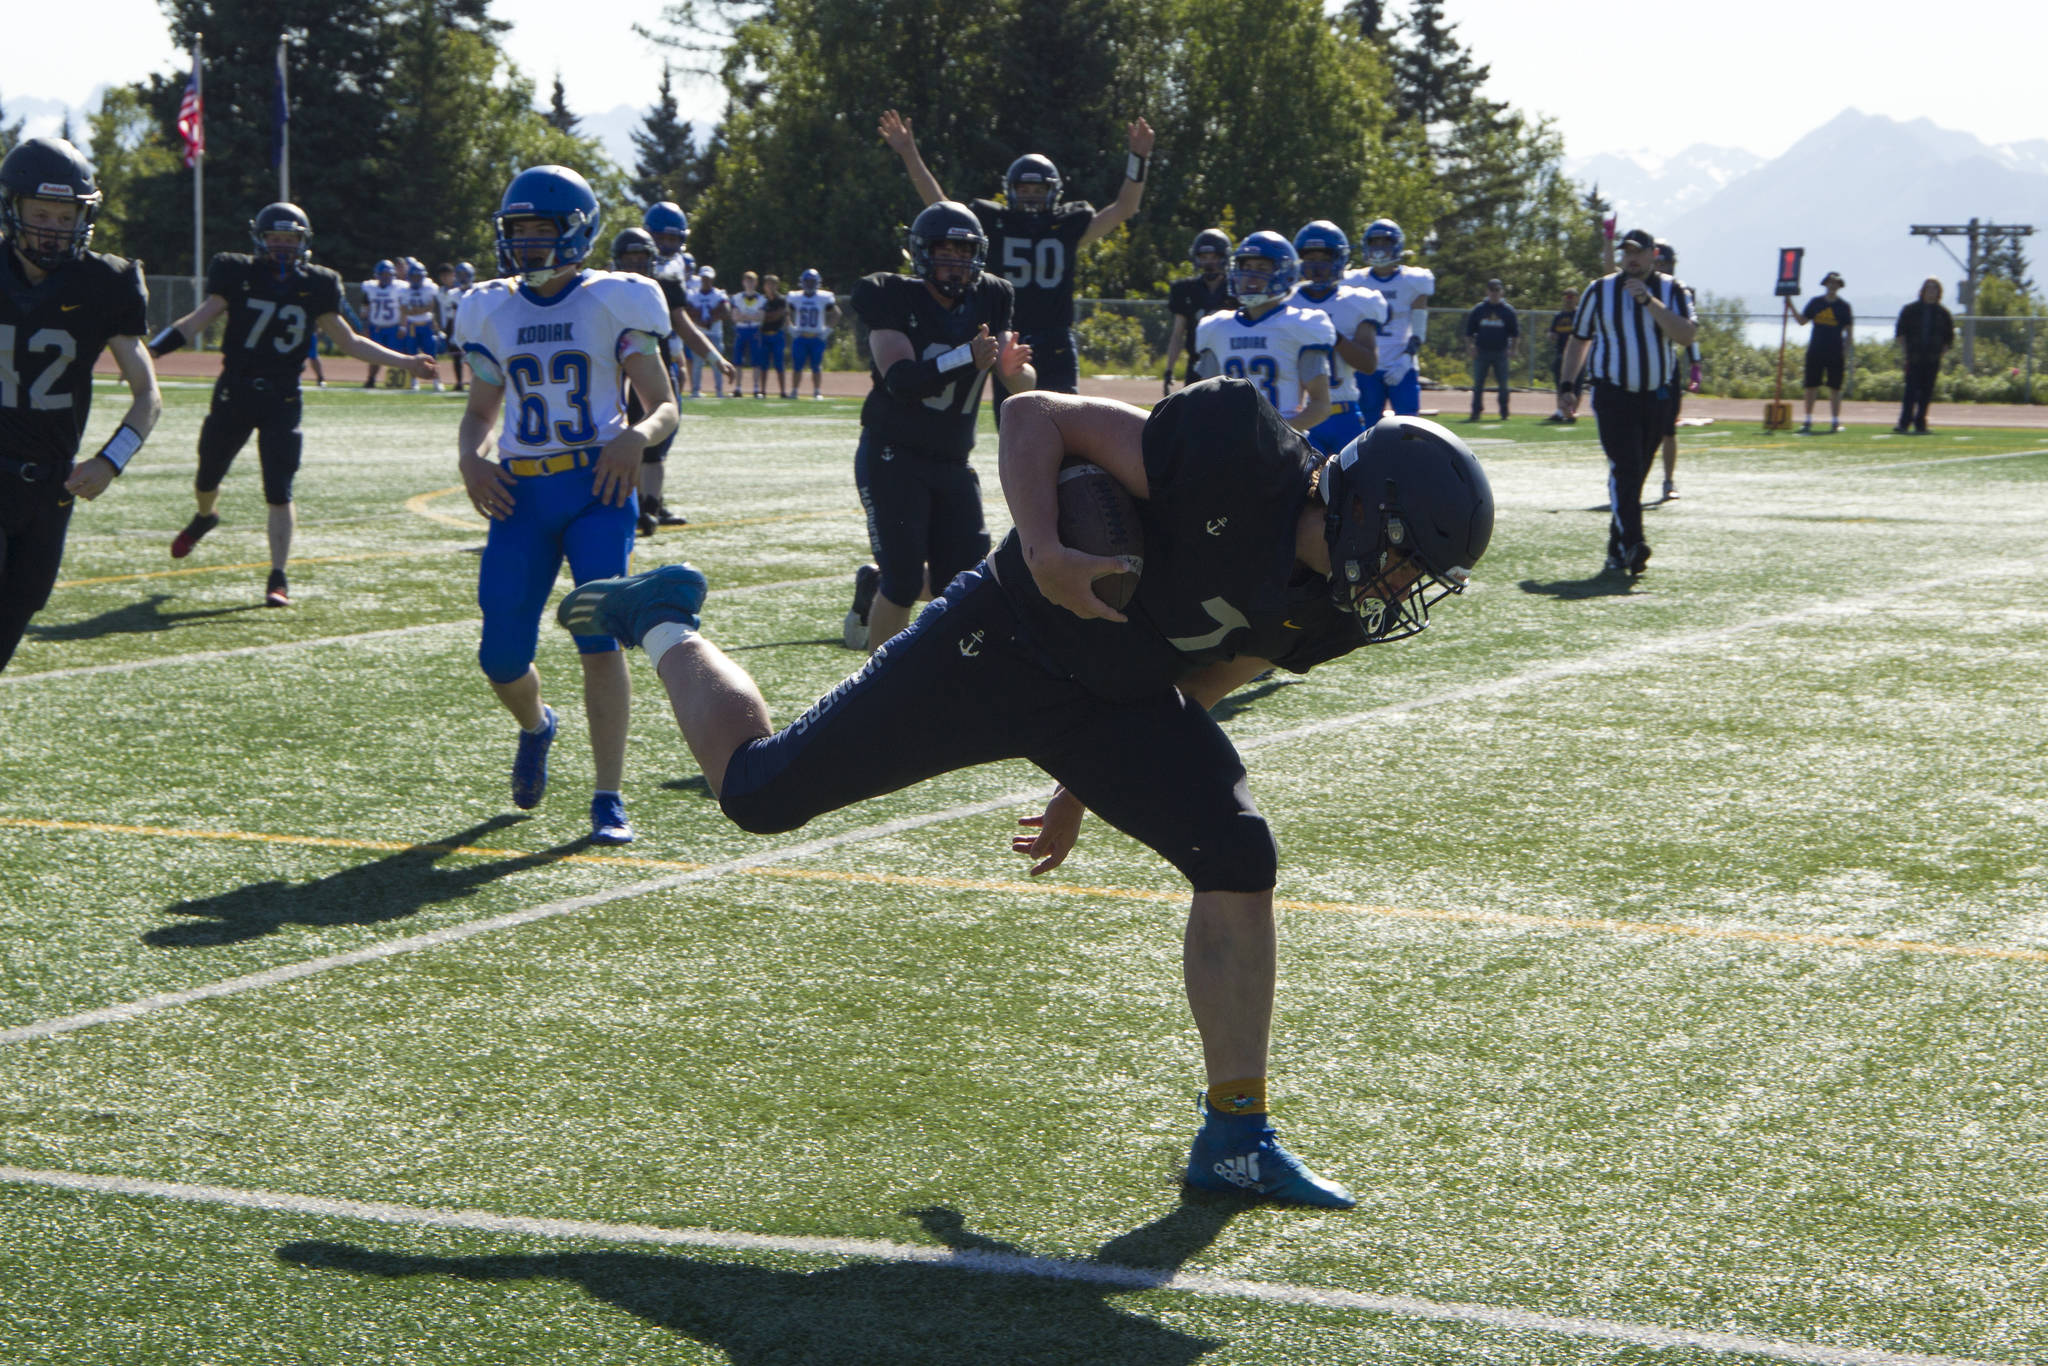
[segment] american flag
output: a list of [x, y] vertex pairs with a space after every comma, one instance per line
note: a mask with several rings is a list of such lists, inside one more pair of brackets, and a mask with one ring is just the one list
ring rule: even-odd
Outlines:
[[198, 81], [198, 73], [196, 68], [182, 94], [176, 120], [176, 127], [183, 143], [183, 163], [187, 168], [195, 166], [204, 151], [203, 106]]

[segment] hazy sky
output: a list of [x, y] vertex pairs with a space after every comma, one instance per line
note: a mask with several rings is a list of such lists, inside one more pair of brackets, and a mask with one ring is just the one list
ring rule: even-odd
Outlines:
[[[1696, 142], [1738, 146], [1769, 157], [1847, 106], [1906, 120], [1924, 116], [1995, 143], [2048, 137], [2048, 105], [2040, 101], [2032, 65], [2048, 42], [2048, 7], [2035, 0], [1981, 0], [1957, 10], [1876, 0], [1857, 5], [1788, 0], [1718, 0], [1715, 4], [1555, 9], [1523, 0], [1447, 0], [1463, 41], [1493, 70], [1489, 93], [1526, 110], [1556, 117], [1571, 155], [1649, 147], [1675, 150]], [[82, 105], [97, 85], [184, 66], [170, 47], [154, 0], [93, 0], [90, 41], [65, 5], [16, 5], [0, 48], [0, 101], [34, 95]], [[558, 0], [495, 0], [494, 12], [514, 25], [507, 48], [544, 94], [559, 68], [571, 108], [581, 114], [653, 102], [662, 55], [631, 32], [632, 23], [657, 24], [661, 0], [582, 0], [569, 23]], [[700, 129], [722, 104], [716, 89], [699, 81], [677, 92]]]

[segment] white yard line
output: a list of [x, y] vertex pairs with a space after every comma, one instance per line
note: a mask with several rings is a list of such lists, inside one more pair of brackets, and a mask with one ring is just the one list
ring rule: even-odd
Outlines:
[[1957, 1357], [1798, 1342], [1736, 1333], [1681, 1329], [1625, 1321], [1544, 1313], [1508, 1306], [1433, 1300], [1071, 1260], [863, 1239], [786, 1236], [510, 1215], [91, 1174], [0, 1166], [0, 1181], [105, 1196], [150, 1198], [263, 1211], [267, 1213], [540, 1238], [925, 1265], [974, 1273], [1102, 1286], [1106, 1292], [1167, 1291], [1206, 1297], [1314, 1307], [1669, 1348], [1683, 1347], [1821, 1366], [2001, 1366], [1997, 1363]]
[[[257, 990], [337, 969], [457, 942], [485, 933], [577, 912], [627, 898], [709, 880], [751, 868], [770, 865], [937, 824], [1013, 808], [1046, 799], [1042, 786], [986, 800], [861, 828], [839, 835], [763, 851], [696, 870], [548, 903], [481, 920], [187, 989], [0, 1031], [0, 1045], [30, 1041], [130, 1019], [199, 1001]], [[2041, 566], [2040, 557], [1985, 566], [1963, 574], [1845, 600], [1815, 603], [1789, 612], [1678, 635], [1581, 658], [1544, 665], [1489, 682], [1461, 685], [1450, 692], [1420, 696], [1344, 716], [1235, 740], [1238, 751], [1252, 751], [1435, 706], [1505, 695], [1562, 678], [1613, 671], [1647, 659], [1723, 640], [1731, 636], [1833, 616], [1857, 615], [1896, 606], [1906, 594], [1942, 590], [1989, 576], [2009, 577], [2018, 565]]]
[[[0, 685], [104, 674], [119, 674], [160, 667], [200, 663], [241, 656], [287, 653], [328, 646], [357, 644], [361, 642], [460, 627], [476, 628], [481, 621], [472, 618], [448, 622], [432, 623], [360, 633], [297, 640], [167, 656], [141, 660], [22, 673], [0, 673]], [[721, 598], [747, 596], [780, 589], [842, 583], [847, 577], [841, 573], [720, 590]]]

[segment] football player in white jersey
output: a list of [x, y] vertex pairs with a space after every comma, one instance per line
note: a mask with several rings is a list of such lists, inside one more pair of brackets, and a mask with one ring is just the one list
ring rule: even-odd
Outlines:
[[1290, 426], [1305, 434], [1331, 414], [1329, 364], [1338, 333], [1328, 314], [1291, 306], [1288, 301], [1299, 278], [1298, 258], [1288, 239], [1272, 231], [1259, 231], [1246, 236], [1233, 253], [1232, 291], [1239, 302], [1238, 310], [1213, 312], [1196, 325], [1197, 370], [1205, 379], [1219, 375], [1250, 380]]
[[[403, 311], [401, 297], [403, 286], [397, 279], [395, 264], [386, 258], [375, 263], [372, 280], [363, 281], [364, 315], [371, 340], [389, 350], [410, 354], [404, 345], [401, 330]], [[381, 366], [370, 364], [364, 388], [375, 388]]]
[[[457, 341], [471, 363], [473, 378], [458, 437], [460, 471], [472, 503], [490, 521], [477, 590], [484, 621], [478, 659], [498, 698], [522, 728], [512, 773], [513, 803], [524, 810], [538, 805], [547, 786], [547, 754], [558, 729], [558, 716], [542, 699], [535, 658], [540, 617], [565, 556], [576, 583], [626, 573], [639, 513], [636, 489], [645, 449], [674, 432], [678, 414], [660, 349], [671, 324], [661, 290], [645, 277], [584, 270], [601, 219], [598, 202], [583, 176], [565, 167], [540, 165], [513, 178], [494, 217], [501, 278], [473, 289], [461, 302]], [[590, 837], [599, 844], [623, 844], [634, 838], [620, 795], [631, 693], [623, 655], [609, 636], [577, 636], [595, 774]], [[622, 395], [629, 382], [647, 416], [629, 425]], [[493, 444], [491, 430], [503, 413], [503, 430]]]
[[813, 399], [821, 399], [821, 368], [833, 328], [841, 319], [834, 292], [822, 289], [820, 272], [808, 267], [799, 277], [799, 291], [788, 298], [793, 384], [789, 397], [798, 398], [802, 375], [808, 368], [813, 381]]
[[1350, 257], [1350, 244], [1341, 230], [1329, 220], [1315, 220], [1296, 233], [1294, 243], [1303, 279], [1290, 302], [1296, 307], [1322, 311], [1330, 317], [1337, 335], [1331, 362], [1330, 397], [1333, 409], [1330, 416], [1307, 433], [1312, 444], [1327, 454], [1339, 453], [1366, 429], [1359, 413], [1358, 372], [1374, 373], [1378, 367], [1377, 336], [1390, 314], [1384, 297], [1372, 290], [1340, 284]]
[[[400, 292], [403, 345], [400, 349], [410, 354], [433, 358], [439, 355], [441, 338], [442, 300], [440, 289], [429, 280], [426, 266], [420, 259], [407, 257], [406, 262], [406, 281]], [[410, 377], [407, 388], [418, 388], [418, 377]], [[432, 383], [433, 392], [440, 392], [440, 382], [437, 377]]]
[[745, 397], [744, 370], [750, 366], [757, 367], [757, 384], [761, 378], [759, 359], [761, 325], [766, 306], [766, 296], [759, 290], [759, 277], [754, 270], [743, 271], [740, 290], [729, 295], [728, 303], [733, 326], [733, 345], [731, 358], [736, 368], [734, 383], [735, 397]]
[[1360, 373], [1360, 416], [1367, 427], [1378, 421], [1389, 403], [1396, 415], [1415, 416], [1420, 410], [1419, 374], [1413, 360], [1426, 338], [1427, 308], [1434, 289], [1433, 271], [1403, 263], [1404, 236], [1398, 224], [1383, 217], [1366, 228], [1364, 246], [1366, 268], [1348, 274], [1345, 283], [1379, 292], [1390, 308], [1390, 321], [1379, 331], [1379, 363], [1375, 374]]
[[653, 273], [656, 279], [674, 279], [687, 286], [694, 282], [696, 274], [696, 261], [686, 250], [689, 233], [688, 217], [678, 205], [670, 201], [662, 201], [648, 206], [643, 215], [643, 226], [652, 236], [656, 244], [656, 255]]

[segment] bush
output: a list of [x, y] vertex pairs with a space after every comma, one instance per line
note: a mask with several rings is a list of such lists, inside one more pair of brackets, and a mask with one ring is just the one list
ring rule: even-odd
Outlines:
[[1082, 373], [1091, 375], [1101, 373], [1140, 375], [1161, 370], [1164, 362], [1148, 345], [1144, 329], [1136, 318], [1120, 312], [1097, 309], [1079, 322], [1075, 329]]

